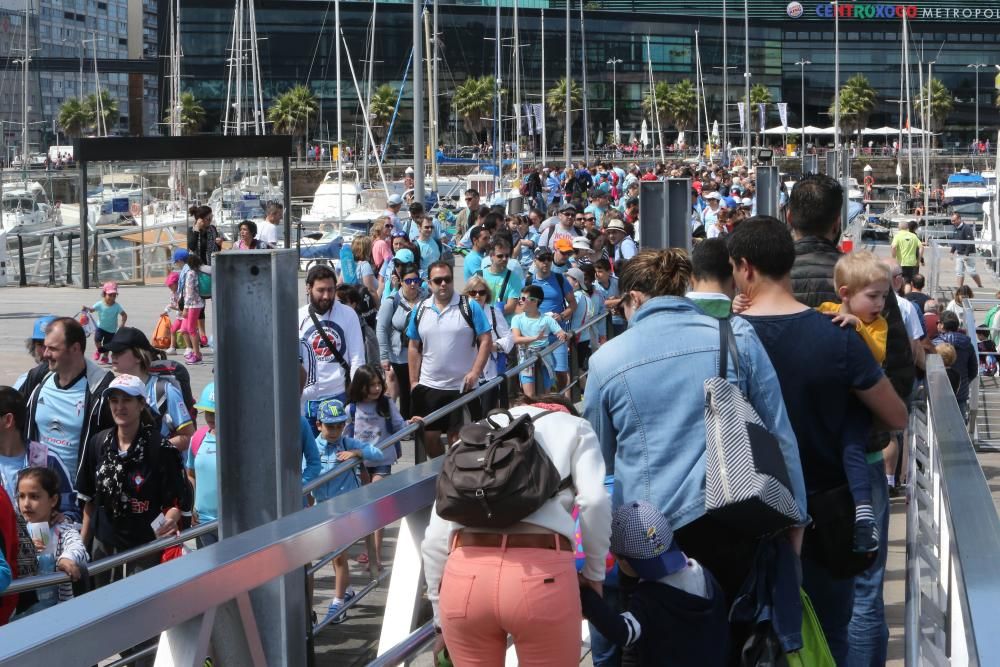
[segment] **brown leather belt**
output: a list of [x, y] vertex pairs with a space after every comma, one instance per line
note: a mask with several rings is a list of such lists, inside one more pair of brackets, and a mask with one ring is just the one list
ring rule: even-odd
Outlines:
[[554, 533], [513, 533], [509, 534], [467, 531], [463, 530], [455, 533], [452, 540], [452, 550], [461, 547], [529, 548], [573, 551], [572, 543], [565, 536]]

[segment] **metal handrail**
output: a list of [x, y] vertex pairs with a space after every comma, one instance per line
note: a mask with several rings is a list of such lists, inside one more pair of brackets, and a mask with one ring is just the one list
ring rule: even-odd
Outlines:
[[[153, 554], [164, 549], [216, 531], [218, 520], [199, 524], [170, 537], [165, 537], [88, 564], [87, 570], [90, 575], [102, 573], [127, 563]], [[425, 422], [432, 423], [482, 396], [534, 364], [543, 357], [553, 352], [564, 343], [556, 342], [537, 352], [533, 352], [522, 362], [508, 369], [501, 374], [423, 418]], [[0, 596], [18, 593], [72, 581], [67, 574], [59, 572], [16, 579]], [[304, 485], [302, 495], [307, 495], [317, 488], [361, 465], [361, 461], [348, 461], [337, 466]], [[375, 444], [380, 450], [384, 450], [419, 432], [421, 424], [412, 424]], [[611, 317], [612, 313], [608, 311], [584, 323], [580, 327], [569, 332], [575, 335]]]
[[[928, 659], [943, 656], [974, 665], [1000, 665], [1000, 634], [995, 632], [995, 613], [1000, 600], [1000, 564], [995, 557], [1000, 551], [1000, 517], [941, 360], [932, 354], [927, 363], [927, 402], [925, 427], [915, 416], [910, 461], [914, 495], [908, 510], [906, 620], [906, 664], [920, 664], [926, 647]], [[922, 606], [938, 603], [941, 614], [922, 614]], [[921, 561], [926, 561], [928, 552], [937, 563], [922, 573]], [[924, 592], [923, 584], [932, 586], [930, 596]]]
[[[439, 459], [400, 471], [377, 484], [368, 485], [236, 535], [103, 588], [103, 595], [78, 597], [33, 615], [29, 633], [16, 621], [0, 628], [0, 667], [29, 664], [55, 664], [71, 654], [76, 664], [94, 664], [113, 654], [136, 645], [161, 632], [207, 612], [274, 579], [303, 567], [318, 556], [351, 543], [418, 510], [430, 507], [435, 498], [436, 479], [443, 461]], [[102, 633], [100, 641], [94, 641], [96, 627], [115, 627], [114, 633]]]

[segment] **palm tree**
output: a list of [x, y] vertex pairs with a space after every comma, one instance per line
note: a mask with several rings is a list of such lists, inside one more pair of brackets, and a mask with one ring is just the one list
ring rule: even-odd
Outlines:
[[93, 124], [93, 118], [85, 102], [75, 97], [71, 97], [66, 99], [60, 107], [58, 117], [58, 124], [67, 136], [73, 138], [80, 137], [85, 133], [86, 129]]
[[457, 114], [462, 117], [464, 130], [474, 136], [476, 142], [482, 139], [484, 119], [492, 114], [493, 107], [496, 94], [495, 87], [495, 80], [493, 76], [484, 76], [480, 77], [471, 77], [456, 87], [454, 95], [454, 104]]
[[387, 124], [391, 118], [395, 108], [396, 93], [389, 84], [383, 84], [376, 89], [371, 98], [369, 108], [369, 120], [372, 125], [373, 135], [383, 140], [387, 132]]
[[[275, 132], [281, 134], [288, 134], [303, 140], [311, 117], [315, 118], [318, 107], [317, 99], [309, 87], [305, 85], [297, 85], [276, 98], [268, 112], [268, 120], [272, 123]], [[296, 140], [297, 159], [301, 162], [302, 156], [303, 142]]]
[[693, 83], [685, 79], [669, 88], [666, 103], [666, 109], [667, 115], [678, 131], [684, 131], [697, 121], [696, 115], [698, 109], [697, 92]]
[[[671, 91], [669, 84], [661, 81], [656, 83], [654, 88], [646, 91], [642, 100], [642, 106], [643, 114], [647, 116], [651, 119], [652, 127], [653, 131], [667, 125], [669, 120], [668, 108]], [[655, 99], [655, 115], [654, 112], [654, 97]]]
[[[186, 91], [181, 94], [177, 111], [179, 115], [179, 123], [182, 135], [191, 135], [197, 133], [201, 128], [204, 122], [206, 113], [203, 107], [191, 91]], [[164, 118], [164, 123], [169, 125], [174, 121], [169, 109]]]
[[[856, 74], [849, 79], [841, 89], [840, 94], [840, 117], [841, 131], [848, 133], [859, 131], [866, 126], [871, 111], [875, 108], [877, 100], [877, 93], [865, 76], [861, 74]], [[836, 107], [835, 102], [829, 109], [830, 117], [835, 117]]]
[[[916, 103], [917, 112], [922, 116], [924, 112], [923, 107], [925, 100], [929, 100], [930, 127], [923, 129], [935, 132], [941, 128], [953, 108], [953, 98], [951, 92], [940, 80], [935, 78], [930, 80], [928, 84], [924, 86]], [[933, 146], [936, 142], [936, 138], [932, 137]]]
[[[102, 88], [99, 99], [95, 94], [88, 95], [83, 103], [94, 125], [95, 134], [99, 136], [106, 136], [110, 128], [115, 126], [119, 117], [118, 101], [113, 98], [108, 90]], [[99, 108], [101, 113], [98, 113]]]
[[[758, 127], [759, 123], [759, 113], [757, 113], [758, 105], [762, 104], [767, 105], [772, 104], [772, 97], [768, 88], [762, 84], [755, 84], [750, 88], [749, 95], [750, 99], [745, 112], [749, 118], [750, 122], [750, 131], [755, 134], [759, 131], [763, 131], [764, 127]], [[745, 103], [747, 102], [746, 95], [740, 99]]]
[[[551, 116], [556, 119], [558, 126], [565, 134], [566, 106], [566, 81], [565, 77], [558, 80], [552, 88], [546, 93], [546, 105]], [[570, 83], [570, 123], [575, 122], [577, 110], [582, 108], [583, 91], [579, 83], [571, 78]]]

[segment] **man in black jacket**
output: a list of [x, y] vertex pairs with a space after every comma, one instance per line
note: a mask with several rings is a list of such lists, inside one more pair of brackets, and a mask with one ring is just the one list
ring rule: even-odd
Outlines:
[[[792, 288], [798, 301], [814, 307], [825, 301], [841, 301], [833, 284], [834, 266], [842, 254], [836, 245], [841, 233], [841, 212], [844, 193], [837, 181], [825, 175], [808, 175], [796, 183], [789, 198], [787, 217], [795, 243], [796, 258], [791, 272]], [[889, 433], [874, 433], [870, 442], [868, 459], [873, 487], [873, 507], [881, 532], [881, 542], [875, 562], [864, 572], [856, 577], [854, 610], [849, 630], [849, 643], [852, 663], [869, 664], [884, 663], [888, 634], [884, 616], [882, 589], [887, 551], [888, 519], [888, 492], [881, 452], [889, 442]], [[894, 293], [890, 290], [887, 296], [883, 315], [888, 323], [887, 348], [884, 370], [897, 394], [906, 402], [912, 392], [915, 379], [915, 366], [909, 337]]]

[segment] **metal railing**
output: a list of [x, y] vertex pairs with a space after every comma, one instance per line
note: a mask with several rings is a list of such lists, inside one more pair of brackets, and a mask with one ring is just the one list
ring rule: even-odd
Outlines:
[[996, 609], [1000, 606], [1000, 564], [995, 555], [1000, 552], [1000, 518], [942, 362], [936, 354], [928, 356], [926, 394], [913, 410], [910, 426], [909, 478], [913, 486], [907, 512], [905, 626], [905, 656], [907, 665], [1000, 665], [1000, 635], [995, 630]]
[[[581, 373], [574, 338], [587, 329], [595, 333], [604, 325], [609, 340], [613, 335], [611, 312], [605, 312], [568, 333], [568, 343], [555, 342], [536, 352], [531, 352], [524, 361], [509, 368], [501, 374], [423, 418], [424, 422], [432, 423], [477, 400], [498, 388], [504, 394], [503, 403], [509, 402], [508, 381], [517, 378], [524, 369], [535, 367], [536, 377], [541, 377], [543, 358], [551, 354], [561, 345], [568, 345], [572, 381], [561, 392], [570, 394], [572, 400], [578, 400], [585, 372]], [[106, 572], [131, 562], [157, 553], [168, 547], [178, 545], [203, 535], [217, 532], [218, 521], [214, 520], [187, 529], [174, 536], [163, 538], [88, 564], [85, 569], [90, 576]], [[417, 463], [426, 461], [422, 437], [423, 423], [413, 423], [377, 443], [377, 447], [383, 451], [409, 438], [414, 437]], [[13, 594], [68, 582], [70, 578], [64, 572], [16, 579], [3, 595]], [[307, 495], [323, 485], [345, 474], [351, 473], [363, 463], [354, 459], [343, 463], [305, 484], [302, 495]], [[335, 548], [313, 557], [307, 571], [310, 575], [354, 544], [357, 539], [339, 545]], [[388, 568], [365, 585], [346, 606], [345, 610], [357, 604], [392, 572]], [[407, 651], [418, 652], [431, 636], [422, 629], [415, 632], [410, 641], [406, 642]], [[310, 628], [310, 635], [314, 636], [331, 622], [333, 617], [326, 617]], [[394, 519], [371, 530], [393, 523]], [[149, 647], [143, 651], [153, 652]]]

